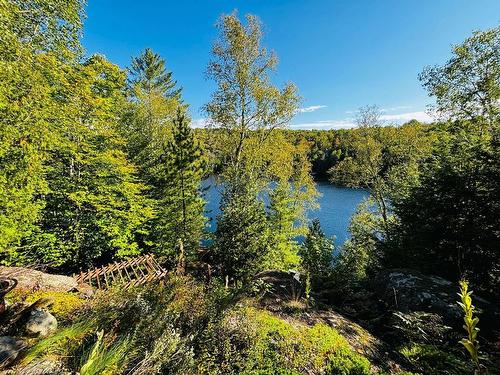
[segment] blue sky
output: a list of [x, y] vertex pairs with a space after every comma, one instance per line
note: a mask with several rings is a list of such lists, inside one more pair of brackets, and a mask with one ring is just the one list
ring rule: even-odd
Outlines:
[[418, 81], [417, 76], [424, 66], [444, 63], [450, 55], [451, 46], [461, 42], [474, 30], [496, 27], [500, 21], [500, 0], [258, 0], [235, 1], [226, 0], [172, 1], [150, 0], [88, 0], [83, 42], [88, 54], [101, 53], [122, 67], [128, 66], [131, 58], [148, 46], [167, 59], [167, 66], [183, 89], [183, 94], [195, 123], [202, 124], [204, 115], [200, 109], [209, 99], [214, 86], [205, 76], [206, 65], [210, 57], [210, 48], [217, 34], [214, 25], [220, 15], [237, 9], [240, 16], [249, 13], [259, 16], [265, 26], [264, 45], [277, 53], [280, 63], [272, 79], [277, 85], [291, 80], [297, 85], [302, 99], [302, 110], [292, 121], [291, 128], [334, 128], [351, 126], [354, 111], [362, 105], [375, 104], [383, 109], [386, 121], [402, 122], [411, 118], [426, 120], [425, 106], [432, 102]]

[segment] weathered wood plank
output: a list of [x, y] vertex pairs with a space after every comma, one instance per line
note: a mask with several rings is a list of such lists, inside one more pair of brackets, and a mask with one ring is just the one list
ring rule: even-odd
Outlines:
[[117, 282], [122, 282], [125, 288], [137, 285], [141, 285], [158, 280], [166, 276], [168, 272], [161, 267], [152, 254], [148, 254], [131, 259], [106, 265], [99, 268], [92, 269], [74, 276], [77, 282], [86, 282], [92, 286], [97, 285], [98, 290], [108, 288]]

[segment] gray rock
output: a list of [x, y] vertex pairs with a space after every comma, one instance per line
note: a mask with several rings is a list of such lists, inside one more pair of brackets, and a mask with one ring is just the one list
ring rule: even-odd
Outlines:
[[267, 284], [268, 287], [265, 296], [275, 298], [286, 300], [295, 299], [299, 297], [303, 294], [304, 288], [300, 279], [300, 275], [297, 271], [291, 270], [287, 272], [276, 270], [267, 270], [261, 272], [254, 276], [254, 281], [258, 281]]
[[9, 336], [2, 336], [0, 339], [0, 368], [7, 365], [17, 358], [19, 351], [24, 347], [24, 342]]
[[55, 317], [49, 312], [43, 309], [36, 308], [32, 311], [30, 316], [26, 324], [26, 331], [29, 335], [34, 336], [38, 336], [43, 337], [47, 336], [52, 333], [57, 329], [57, 321]]
[[61, 363], [51, 360], [42, 360], [33, 362], [26, 366], [22, 367], [16, 369], [15, 374], [24, 375], [71, 375], [72, 373], [66, 369]]
[[0, 266], [0, 277], [17, 279], [18, 283], [17, 288], [24, 290], [35, 290], [48, 291], [65, 292], [70, 291], [78, 287], [78, 284], [74, 278], [67, 276], [50, 274], [28, 268], [16, 267], [6, 267]]
[[[408, 269], [393, 269], [391, 270], [385, 270], [379, 273], [372, 282], [372, 288], [375, 293], [376, 297], [383, 301], [387, 308], [405, 313], [417, 311], [438, 314], [449, 324], [455, 321], [461, 326], [462, 316], [462, 312], [457, 303], [459, 288], [458, 283], [453, 283], [440, 277], [427, 275], [417, 271]], [[476, 295], [473, 295], [473, 300], [476, 307], [476, 312], [482, 316], [483, 323], [485, 319], [498, 322], [500, 317], [498, 310], [494, 305]]]

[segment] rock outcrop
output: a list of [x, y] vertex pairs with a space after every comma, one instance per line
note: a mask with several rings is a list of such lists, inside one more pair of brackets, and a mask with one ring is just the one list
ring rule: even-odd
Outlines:
[[74, 278], [67, 276], [50, 274], [28, 268], [18, 267], [0, 267], [0, 277], [16, 279], [18, 283], [17, 288], [24, 290], [35, 291], [40, 290], [44, 291], [67, 292], [77, 288], [78, 284]]
[[276, 270], [267, 270], [259, 273], [254, 277], [254, 281], [263, 283], [267, 285], [265, 297], [276, 298], [280, 300], [287, 300], [300, 299], [304, 291], [305, 286], [303, 284], [300, 279], [300, 274], [295, 271], [288, 271], [288, 272]]
[[[458, 296], [458, 285], [440, 277], [423, 274], [415, 270], [403, 269], [393, 269], [380, 272], [373, 281], [373, 290], [378, 298], [384, 302], [389, 309], [396, 310], [403, 312], [420, 311], [435, 313], [450, 321], [460, 319], [462, 315], [460, 308], [457, 304]], [[492, 304], [476, 295], [472, 296], [478, 313], [483, 314], [483, 313], [492, 314], [498, 313]]]
[[[414, 270], [404, 269], [383, 270], [374, 279], [371, 285], [374, 299], [379, 301], [382, 305], [378, 307], [379, 311], [385, 311], [384, 327], [396, 337], [416, 335], [420, 337], [426, 337], [437, 342], [442, 338], [448, 338], [448, 341], [459, 341], [455, 336], [462, 334], [463, 314], [457, 302], [459, 288], [457, 284], [436, 276], [426, 275]], [[500, 311], [498, 307], [474, 294], [472, 297], [476, 312], [480, 319], [481, 337], [489, 342], [491, 347], [497, 345], [500, 332]]]

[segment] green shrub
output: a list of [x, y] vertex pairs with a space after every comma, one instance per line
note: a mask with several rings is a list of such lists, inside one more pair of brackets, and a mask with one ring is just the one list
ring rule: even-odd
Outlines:
[[253, 308], [246, 308], [236, 310], [228, 314], [218, 327], [214, 327], [210, 343], [199, 361], [200, 371], [208, 373], [240, 374], [293, 374], [312, 373], [345, 374], [369, 374], [370, 368], [369, 362], [350, 348], [346, 340], [335, 330], [325, 324], [317, 324], [311, 327], [293, 324], [264, 311]]
[[28, 364], [37, 358], [49, 356], [59, 358], [67, 356], [81, 344], [94, 330], [93, 325], [89, 322], [81, 322], [61, 329], [53, 335], [38, 342], [26, 352], [21, 361], [22, 364]]
[[[206, 325], [224, 304], [220, 301], [225, 297], [217, 288], [205, 290], [204, 286], [187, 277], [172, 277], [161, 285], [133, 288], [126, 290], [117, 289], [98, 293], [95, 299], [88, 308], [79, 312], [68, 326], [61, 329], [55, 335], [41, 340], [30, 350], [23, 363], [27, 364], [37, 358], [49, 357], [64, 362], [69, 369], [84, 373], [109, 373], [148, 374], [153, 373], [188, 374], [192, 366], [193, 346]], [[92, 334], [97, 331], [106, 332], [97, 337]]]
[[205, 286], [187, 277], [172, 277], [162, 285], [122, 290], [115, 290], [99, 293], [90, 307], [79, 311], [71, 325], [61, 328], [55, 335], [41, 340], [30, 350], [24, 361], [25, 365], [37, 358], [49, 357], [63, 362], [68, 369], [85, 374], [95, 373], [143, 375], [157, 373], [180, 374], [292, 374], [314, 373], [335, 374], [369, 374], [370, 368], [369, 362], [350, 348], [346, 340], [335, 330], [324, 324], [309, 326], [292, 322], [253, 307], [244, 307], [231, 298], [224, 289], [217, 286]]
[[410, 344], [400, 348], [400, 353], [412, 364], [420, 371], [425, 374], [434, 375], [444, 374], [449, 375], [457, 375], [468, 374], [472, 372], [472, 370], [464, 360], [453, 353], [453, 351], [446, 348], [441, 348], [435, 345], [421, 344]]

